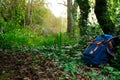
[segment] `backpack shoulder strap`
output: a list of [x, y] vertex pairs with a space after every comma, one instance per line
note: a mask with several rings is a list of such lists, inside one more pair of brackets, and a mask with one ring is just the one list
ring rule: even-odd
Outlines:
[[117, 36], [110, 38], [106, 41], [105, 40], [106, 43], [109, 42], [110, 48], [111, 49], [115, 48], [114, 47], [112, 41], [109, 41], [115, 38], [117, 38]]

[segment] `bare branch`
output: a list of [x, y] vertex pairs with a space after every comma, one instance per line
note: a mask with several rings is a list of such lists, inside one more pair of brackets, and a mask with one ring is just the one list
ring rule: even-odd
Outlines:
[[67, 4], [65, 3], [57, 3], [63, 5], [67, 7]]

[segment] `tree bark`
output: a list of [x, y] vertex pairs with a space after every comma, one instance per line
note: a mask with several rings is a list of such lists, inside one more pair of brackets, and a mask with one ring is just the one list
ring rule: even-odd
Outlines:
[[80, 32], [81, 36], [85, 34], [86, 34], [87, 25], [87, 21], [90, 7], [89, 2], [88, 0], [77, 0], [78, 6], [79, 4], [80, 12], [80, 17], [79, 21], [78, 25], [79, 23]]
[[28, 26], [30, 23], [30, 11], [31, 9], [30, 4], [30, 0], [28, 0]]
[[95, 8], [95, 12], [98, 22], [102, 29], [105, 34], [114, 34], [114, 30], [115, 26], [111, 19], [110, 18], [107, 4], [107, 0], [96, 0]]
[[76, 37], [75, 35], [76, 33], [75, 34], [76, 26], [77, 14], [78, 5], [76, 1], [77, 0], [74, 0], [74, 2], [72, 6], [72, 12], [73, 24], [72, 23], [73, 27], [73, 31], [71, 32], [73, 32], [73, 36]]
[[75, 24], [76, 20], [75, 22], [77, 15], [76, 17], [77, 13], [77, 9], [78, 5], [77, 6], [76, 0], [74, 0], [74, 4], [72, 1], [73, 0], [67, 0], [67, 32], [69, 37], [75, 37], [74, 33], [75, 35]]
[[32, 8], [33, 0], [28, 0], [28, 25], [31, 25], [32, 23]]
[[71, 36], [72, 32], [72, 26], [73, 28], [72, 23], [73, 22], [72, 19], [73, 21], [72, 14], [72, 0], [67, 0], [67, 31], [69, 38]]

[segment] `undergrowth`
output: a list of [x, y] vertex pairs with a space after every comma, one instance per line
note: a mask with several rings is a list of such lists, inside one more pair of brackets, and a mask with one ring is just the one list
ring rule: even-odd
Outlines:
[[[84, 49], [89, 39], [87, 38], [81, 37], [80, 39], [78, 38], [70, 38], [64, 33], [60, 33], [54, 36], [38, 36], [38, 34], [31, 30], [27, 28], [22, 28], [18, 25], [11, 23], [7, 23], [3, 21], [0, 21], [0, 26], [1, 30], [0, 35], [0, 51], [11, 50], [14, 52], [18, 53], [19, 52], [25, 53], [29, 52], [33, 54], [41, 54], [45, 57], [41, 59], [43, 60], [41, 61], [46, 61], [48, 60], [56, 62], [56, 64], [58, 68], [63, 70], [63, 72], [62, 77], [58, 78], [61, 80], [66, 79], [77, 80], [79, 76], [76, 75], [84, 76], [81, 78], [87, 79], [85, 80], [89, 79], [96, 80], [97, 77], [97, 80], [115, 80], [119, 79], [120, 73], [118, 69], [120, 65], [119, 64], [119, 54], [120, 52], [118, 52], [116, 59], [116, 60], [113, 60], [114, 64], [113, 66], [117, 66], [117, 68], [106, 66], [102, 67], [101, 70], [95, 70], [94, 68], [90, 68], [85, 65], [81, 60], [82, 52]], [[38, 58], [37, 59], [36, 57], [34, 61], [36, 62]], [[116, 61], [116, 63], [114, 62]], [[91, 40], [91, 37], [90, 38]], [[119, 49], [119, 46], [118, 47]]]

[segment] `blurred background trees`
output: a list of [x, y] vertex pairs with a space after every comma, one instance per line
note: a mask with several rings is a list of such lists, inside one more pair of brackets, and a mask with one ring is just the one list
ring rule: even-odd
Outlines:
[[66, 17], [62, 17], [62, 13], [61, 16], [57, 17], [53, 14], [48, 5], [51, 3], [47, 3], [47, 0], [0, 0], [0, 23], [1, 34], [11, 31], [18, 29], [27, 28], [25, 29], [31, 30], [38, 36], [53, 36], [59, 34], [60, 32], [65, 33], [67, 33], [69, 37], [71, 37], [75, 39], [84, 38], [82, 39], [90, 40], [96, 36], [104, 33], [108, 33], [114, 35], [119, 35], [120, 33], [120, 10], [120, 6], [119, 8], [120, 1], [118, 0], [102, 0], [104, 1], [98, 0], [63, 0], [64, 4], [60, 3], [57, 4], [65, 6], [67, 7], [66, 13], [67, 11], [67, 15]]
[[[51, 32], [50, 30], [51, 34], [52, 32], [55, 33], [61, 32], [60, 31], [60, 27], [61, 29], [61, 30], [65, 31], [66, 30], [62, 27], [66, 27], [66, 25], [64, 22], [62, 25], [62, 20], [65, 21], [66, 21], [65, 18], [59, 17], [55, 17], [47, 7], [48, 4], [44, 2], [46, 1], [43, 0], [0, 0], [0, 19], [2, 19], [6, 22], [11, 22], [21, 26], [22, 27], [26, 27], [24, 26], [34, 29], [35, 31], [38, 30], [39, 32], [39, 34], [42, 30], [45, 31], [44, 29], [46, 28], [56, 28], [57, 29]], [[49, 29], [48, 30], [49, 33]]]

